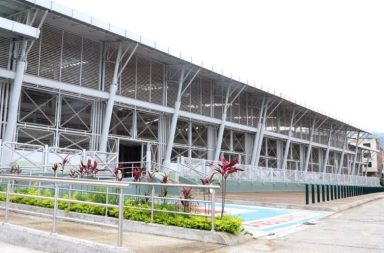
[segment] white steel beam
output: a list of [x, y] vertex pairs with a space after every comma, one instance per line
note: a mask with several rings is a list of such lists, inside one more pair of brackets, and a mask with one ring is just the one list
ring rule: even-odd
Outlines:
[[314, 133], [314, 129], [316, 120], [314, 118], [313, 123], [310, 132], [310, 138], [308, 147], [306, 155], [304, 168], [305, 174], [306, 175], [308, 170], [310, 157], [312, 152], [313, 139]]
[[254, 145], [253, 148], [251, 161], [251, 165], [254, 166], [258, 167], [260, 157], [260, 153], [262, 144], [262, 141], [264, 137], [265, 127], [267, 116], [267, 114], [269, 103], [267, 102], [265, 97], [263, 97], [262, 104], [260, 110], [258, 124], [257, 131], [255, 135]]
[[323, 169], [323, 174], [327, 173], [326, 169], [327, 169], [328, 162], [329, 158], [329, 154], [331, 146], [331, 143], [333, 131], [332, 126], [329, 132], [328, 143], [325, 156], [324, 159], [323, 166], [322, 171]]
[[183, 84], [186, 78], [185, 77], [185, 66], [182, 66], [179, 83], [177, 96], [176, 98], [174, 110], [172, 117], [170, 129], [168, 139], [164, 161], [164, 165], [170, 164], [171, 157], [175, 134], [176, 130], [177, 122], [179, 115], [181, 103], [181, 98], [183, 94], [186, 90], [191, 84], [197, 75], [199, 73], [200, 69], [197, 70], [194, 75], [189, 81], [189, 82], [185, 87], [183, 90]]
[[[23, 82], [28, 83], [61, 91], [72, 93], [74, 92], [81, 95], [104, 99], [104, 100], [109, 98], [109, 92], [94, 89], [82, 86], [52, 80], [29, 74], [24, 74]], [[144, 108], [155, 111], [170, 114], [174, 114], [174, 108], [148, 102], [132, 98], [119, 95], [116, 95], [115, 100], [116, 103], [124, 104], [137, 107]], [[186, 111], [179, 111], [179, 116], [189, 118], [197, 121], [219, 126], [221, 123], [221, 119], [214, 118]], [[237, 123], [226, 121], [226, 127], [233, 128], [252, 133], [257, 133], [259, 129], [258, 128]], [[289, 136], [282, 134], [265, 130], [263, 136], [281, 140], [287, 140]], [[0, 77], [13, 80], [15, 77], [15, 72], [0, 67]], [[309, 145], [310, 141], [298, 138], [292, 137], [290, 142], [300, 144]], [[327, 145], [319, 143], [313, 142], [312, 146], [315, 148], [327, 148]], [[330, 150], [338, 152], [342, 152], [342, 149], [337, 147], [331, 147]], [[354, 155], [354, 152], [347, 150], [346, 154]]]
[[282, 167], [283, 172], [284, 176], [284, 180], [285, 178], [286, 171], [288, 158], [290, 148], [291, 140], [293, 132], [292, 129], [294, 126], [294, 121], [296, 114], [293, 110], [291, 118], [290, 127], [288, 135], [288, 138], [285, 147], [283, 160]]
[[117, 88], [118, 77], [118, 73], [121, 59], [122, 49], [122, 44], [120, 43], [117, 53], [112, 83], [110, 86], [110, 90], [109, 97], [105, 111], [104, 115], [102, 131], [100, 139], [100, 142], [99, 151], [104, 152], [106, 152], [106, 150], [108, 139], [110, 125], [115, 97]]
[[228, 107], [229, 103], [229, 98], [231, 91], [231, 86], [228, 86], [226, 94], [224, 107], [223, 110], [221, 122], [218, 133], [217, 141], [214, 158], [214, 161], [218, 161], [220, 157], [221, 148], [223, 137], [225, 125], [227, 114]]
[[[21, 42], [20, 52], [17, 53], [16, 49], [14, 50], [15, 54], [14, 57], [17, 59], [15, 75], [11, 89], [8, 110], [7, 116], [8, 115], [6, 127], [4, 137], [4, 141], [13, 142], [14, 140], [16, 130], [17, 120], [22, 84], [26, 67], [28, 53], [34, 42], [33, 39], [29, 44], [29, 38], [24, 38]], [[31, 10], [27, 10], [26, 26], [32, 26], [34, 21]], [[46, 11], [37, 28], [38, 32], [43, 23], [48, 12]], [[35, 10], [35, 16], [36, 14], [38, 10]]]
[[107, 145], [111, 119], [112, 115], [113, 107], [115, 103], [116, 92], [118, 87], [118, 81], [124, 69], [127, 65], [134, 54], [139, 44], [137, 43], [122, 67], [120, 69], [120, 64], [126, 52], [128, 51], [129, 47], [126, 50], [122, 55], [122, 44], [120, 43], [117, 53], [114, 71], [112, 82], [110, 89], [109, 97], [105, 111], [102, 130], [101, 134], [100, 141], [99, 151], [106, 152]]

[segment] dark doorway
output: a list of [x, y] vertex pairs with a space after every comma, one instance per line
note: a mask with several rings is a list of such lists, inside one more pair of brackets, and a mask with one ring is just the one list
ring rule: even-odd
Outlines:
[[135, 164], [139, 166], [140, 166], [141, 157], [142, 155], [141, 153], [142, 149], [141, 144], [140, 144], [136, 142], [124, 141], [120, 141], [119, 150], [119, 163], [123, 164], [124, 170], [124, 177], [132, 177], [132, 174], [133, 168]]

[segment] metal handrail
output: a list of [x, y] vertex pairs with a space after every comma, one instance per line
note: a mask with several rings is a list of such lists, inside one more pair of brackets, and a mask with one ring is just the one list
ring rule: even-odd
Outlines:
[[[163, 212], [185, 214], [187, 214], [179, 211], [161, 210], [155, 209], [154, 204], [154, 199], [170, 199], [177, 200], [176, 198], [166, 197], [160, 197], [154, 196], [156, 186], [167, 187], [186, 187], [198, 189], [209, 189], [210, 201], [199, 201], [205, 204], [210, 202], [210, 215], [194, 214], [192, 215], [205, 216], [210, 216], [211, 222], [211, 231], [214, 231], [215, 217], [215, 190], [221, 187], [217, 185], [201, 185], [179, 184], [167, 184], [147, 182], [128, 182], [106, 181], [83, 179], [64, 178], [52, 177], [37, 177], [14, 175], [0, 175], [0, 180], [4, 180], [7, 181], [5, 207], [0, 207], [5, 210], [5, 214], [4, 223], [8, 222], [9, 211], [13, 211], [16, 209], [10, 207], [10, 200], [11, 196], [23, 196], [35, 198], [53, 200], [54, 202], [53, 214], [48, 216], [53, 218], [52, 227], [52, 233], [56, 233], [57, 231], [56, 227], [57, 219], [76, 221], [97, 225], [99, 225], [111, 227], [111, 225], [99, 222], [79, 220], [75, 218], [63, 217], [58, 215], [58, 202], [78, 203], [87, 204], [104, 207], [113, 207], [118, 208], [118, 223], [117, 227], [118, 231], [118, 236], [117, 245], [121, 248], [123, 240], [123, 215], [125, 206], [124, 204], [125, 198], [124, 189], [134, 186], [146, 186], [151, 187], [151, 195], [146, 196], [138, 195], [151, 199], [151, 204], [149, 210], [151, 214], [151, 222], [153, 222], [154, 212]], [[59, 197], [59, 190], [60, 192], [59, 184], [68, 184], [70, 188], [68, 190], [74, 185], [99, 186], [106, 187], [107, 192], [99, 192], [106, 194], [106, 203], [100, 203], [85, 201], [62, 198]], [[22, 181], [44, 183], [50, 183], [54, 185], [54, 196], [52, 197], [26, 194], [24, 193], [13, 193], [14, 181]], [[119, 189], [118, 193], [113, 193], [119, 196], [119, 200], [117, 205], [111, 204], [108, 201], [109, 187], [113, 187]], [[35, 212], [19, 210], [19, 212], [29, 214], [36, 214]], [[191, 199], [187, 199], [183, 201], [196, 202], [197, 200]]]

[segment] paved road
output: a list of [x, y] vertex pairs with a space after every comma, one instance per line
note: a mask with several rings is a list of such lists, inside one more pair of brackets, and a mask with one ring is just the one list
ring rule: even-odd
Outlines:
[[321, 252], [340, 253], [384, 253], [384, 199], [380, 199], [349, 210], [335, 214], [323, 220], [316, 225], [307, 225], [302, 227], [301, 231], [295, 232], [282, 237], [271, 240], [256, 240], [234, 247], [225, 247], [213, 250], [208, 252], [214, 253], [257, 252], [270, 252], [283, 253], [294, 252], [317, 253]]
[[17, 246], [5, 243], [0, 241], [0, 252], [5, 253], [45, 253], [42, 251], [38, 251], [30, 249]]

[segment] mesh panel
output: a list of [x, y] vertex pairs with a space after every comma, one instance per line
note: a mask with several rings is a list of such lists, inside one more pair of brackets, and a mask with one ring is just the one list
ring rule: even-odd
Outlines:
[[150, 63], [148, 60], [141, 58], [137, 58], [137, 93], [136, 98], [142, 100], [150, 102]]
[[114, 109], [112, 115], [110, 127], [110, 133], [115, 135], [130, 136], [131, 136], [131, 131], [133, 123], [132, 110], [125, 109], [117, 107], [114, 107]]
[[201, 114], [201, 91], [200, 80], [197, 78], [196, 78], [191, 85], [191, 100], [190, 111], [194, 113]]
[[239, 123], [244, 125], [248, 124], [247, 111], [247, 95], [245, 94], [241, 94], [239, 97], [240, 106], [239, 110], [239, 114], [240, 120], [239, 118]]
[[211, 84], [209, 80], [203, 80], [205, 79], [201, 80], [201, 102], [202, 106], [201, 111], [202, 109], [202, 114], [207, 116], [211, 116]]
[[58, 29], [48, 26], [44, 26], [42, 32], [42, 38], [40, 66], [40, 76], [56, 80], [59, 80], [60, 76], [60, 65], [61, 51], [62, 35], [62, 31]]
[[207, 132], [207, 126], [193, 124], [192, 127], [192, 145], [197, 146], [206, 147], [207, 145], [207, 141], [208, 137]]
[[81, 57], [81, 52], [82, 38], [78, 36], [65, 32], [63, 40], [63, 48], [61, 68], [61, 81], [74, 84], [80, 84]]
[[226, 150], [230, 150], [231, 136], [230, 138], [231, 132], [230, 130], [224, 130], [222, 142], [221, 149]]
[[245, 150], [245, 137], [244, 133], [234, 132], [233, 135], [233, 147], [234, 151], [240, 152], [244, 152]]
[[189, 122], [178, 120], [177, 123], [175, 135], [174, 139], [174, 143], [188, 145], [189, 126]]
[[83, 38], [83, 49], [82, 62], [81, 85], [91, 88], [99, 89], [100, 62], [100, 52], [101, 50], [100, 43], [89, 40]]
[[192, 149], [191, 152], [191, 157], [194, 158], [207, 159], [207, 151], [205, 150], [196, 149]]
[[49, 131], [39, 130], [27, 128], [18, 128], [17, 135], [17, 142], [24, 143], [40, 145], [47, 145], [51, 146], [53, 145], [54, 137], [54, 133]]
[[57, 123], [55, 122], [56, 100], [56, 94], [49, 93], [28, 89], [23, 89], [21, 94], [19, 118], [19, 122], [26, 122], [35, 124], [39, 124], [53, 126]]
[[0, 67], [3, 68], [8, 68], [9, 56], [10, 44], [10, 40], [5, 38], [0, 37]]
[[231, 113], [230, 121], [238, 123], [239, 121], [240, 102], [239, 96], [231, 105], [230, 107]]
[[61, 118], [61, 127], [66, 128], [78, 129], [90, 131], [90, 127], [92, 107], [92, 101], [88, 101], [83, 99], [79, 99], [70, 97], [62, 97]]
[[90, 144], [90, 136], [84, 135], [78, 135], [66, 133], [60, 133], [59, 143], [59, 147], [65, 148], [80, 149], [85, 149], [89, 150]]
[[188, 152], [189, 150], [184, 148], [176, 147], [175, 146], [172, 150], [171, 161], [176, 161], [178, 156], [181, 156], [188, 157]]
[[[181, 103], [180, 110], [186, 111], [190, 111], [190, 107], [191, 93], [191, 86], [189, 86], [182, 95], [181, 98]], [[183, 90], [185, 86], [185, 84], [184, 83]]]
[[137, 138], [156, 140], [158, 139], [158, 126], [159, 116], [157, 115], [147, 113], [139, 112], [137, 114]]
[[162, 105], [163, 103], [163, 85], [164, 75], [163, 68], [163, 64], [158, 63], [156, 62], [152, 62], [151, 69], [152, 70], [151, 75], [151, 102], [153, 103]]
[[178, 88], [176, 83], [171, 82], [167, 82], [167, 105], [170, 107], [174, 107], [177, 95], [177, 90]]
[[121, 81], [121, 94], [128, 97], [135, 98], [136, 96], [136, 89], [135, 85], [136, 81], [136, 57], [132, 57], [130, 61], [124, 70], [122, 74]]
[[39, 57], [40, 43], [40, 39], [36, 41], [35, 41], [27, 57], [27, 61], [28, 63], [26, 72], [33, 75], [38, 75], [39, 73]]
[[217, 118], [221, 118], [223, 113], [223, 103], [225, 102], [224, 95], [223, 87], [218, 85], [214, 85], [214, 117]]
[[104, 91], [108, 92], [110, 91], [110, 87], [113, 79], [113, 75], [114, 71], [115, 63], [111, 62], [106, 62], [105, 64], [105, 68], [104, 85]]

